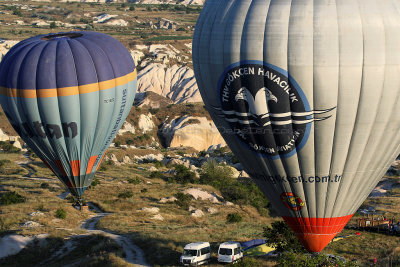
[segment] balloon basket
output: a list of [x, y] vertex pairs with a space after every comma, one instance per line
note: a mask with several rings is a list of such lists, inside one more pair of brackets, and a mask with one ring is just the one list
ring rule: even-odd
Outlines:
[[77, 202], [72, 205], [75, 209], [80, 211], [83, 212], [87, 212], [89, 211], [89, 207], [88, 205], [83, 203], [82, 200], [78, 200]]

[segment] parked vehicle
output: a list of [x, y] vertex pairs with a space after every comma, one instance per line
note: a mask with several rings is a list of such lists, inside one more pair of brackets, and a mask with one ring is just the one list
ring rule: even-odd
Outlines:
[[183, 254], [180, 258], [180, 263], [185, 266], [189, 265], [193, 265], [195, 266], [210, 262], [211, 252], [210, 243], [208, 242], [196, 242], [198, 243], [193, 243], [187, 244], [184, 248]]
[[243, 257], [243, 254], [241, 244], [238, 242], [228, 241], [230, 242], [225, 242], [221, 244], [220, 245], [218, 251], [218, 262], [225, 263], [231, 263], [236, 262]]

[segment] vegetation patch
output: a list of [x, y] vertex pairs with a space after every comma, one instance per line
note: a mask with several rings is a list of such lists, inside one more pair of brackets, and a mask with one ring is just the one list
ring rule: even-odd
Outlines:
[[67, 212], [62, 208], [58, 209], [57, 209], [55, 213], [55, 217], [61, 219], [65, 219], [67, 216]]
[[13, 204], [24, 203], [25, 202], [25, 198], [14, 191], [12, 191], [1, 195], [0, 198], [0, 205], [9, 205]]
[[228, 223], [237, 223], [242, 221], [243, 220], [242, 216], [238, 213], [229, 213], [226, 218]]
[[132, 178], [130, 178], [128, 179], [128, 183], [138, 185], [136, 184], [140, 184], [142, 181], [142, 180], [136, 177]]
[[175, 203], [180, 207], [186, 210], [188, 209], [192, 200], [192, 196], [188, 194], [185, 194], [181, 192], [179, 192], [174, 195], [176, 198]]
[[14, 147], [12, 143], [9, 141], [0, 141], [0, 148], [4, 151], [2, 152], [13, 153], [19, 153], [21, 150], [18, 148]]
[[188, 168], [183, 165], [175, 165], [175, 171], [176, 171], [175, 175], [168, 180], [170, 182], [174, 182], [184, 184], [191, 183], [195, 183], [196, 175], [195, 173]]
[[211, 160], [202, 165], [199, 182], [202, 184], [207, 184], [219, 189], [224, 199], [240, 205], [250, 205], [256, 208], [261, 215], [268, 216], [270, 204], [256, 184], [250, 180], [242, 180], [234, 179], [232, 171], [230, 168], [223, 164], [217, 164], [215, 160]]
[[131, 191], [127, 191], [123, 192], [119, 194], [118, 193], [118, 198], [123, 199], [132, 198], [133, 196], [133, 192]]

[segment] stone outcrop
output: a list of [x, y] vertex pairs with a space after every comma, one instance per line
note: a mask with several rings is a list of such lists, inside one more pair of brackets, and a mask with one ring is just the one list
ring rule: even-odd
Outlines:
[[[184, 116], [186, 117], [177, 118], [171, 121], [171, 123], [166, 123], [161, 127], [160, 132], [161, 135], [164, 139], [167, 147], [174, 147], [189, 146], [194, 148], [199, 151], [208, 149], [212, 145], [216, 145], [220, 144], [224, 146], [227, 145], [217, 129], [214, 123], [206, 118], [202, 117], [194, 117]], [[191, 124], [192, 121], [196, 123]]]
[[151, 21], [149, 21], [149, 26], [153, 29], [168, 29], [166, 30], [176, 29], [176, 28], [178, 25], [179, 24], [175, 22], [164, 18], [162, 18], [155, 23], [154, 23]]
[[164, 157], [162, 154], [156, 154], [158, 155], [151, 154], [147, 154], [149, 155], [139, 156], [134, 156], [134, 158], [138, 163], [147, 162], [163, 161]]
[[104, 23], [118, 16], [119, 15], [112, 15], [104, 13], [102, 14], [101, 14], [93, 18], [93, 22], [96, 23]]
[[135, 134], [135, 130], [134, 126], [129, 123], [130, 122], [125, 121], [123, 125], [119, 131], [118, 130], [118, 135], [122, 135], [127, 132], [134, 134]]
[[202, 210], [198, 209], [195, 209], [197, 210], [193, 210], [191, 213], [192, 218], [193, 217], [197, 217], [198, 218], [204, 216], [204, 214]]
[[206, 0], [185, 0], [181, 1], [173, 0], [135, 0], [134, 3], [149, 4], [172, 4], [191, 5], [204, 5], [204, 4]]
[[193, 70], [186, 66], [182, 66], [174, 65], [168, 68], [166, 65], [158, 63], [151, 63], [139, 72], [138, 77], [138, 92], [142, 93], [144, 92], [151, 91], [172, 100], [176, 103], [193, 102], [203, 102], [195, 79]]
[[148, 115], [142, 114], [139, 116], [138, 127], [143, 133], [146, 133], [152, 131], [155, 126], [154, 122], [152, 120], [152, 115], [150, 112]]
[[185, 194], [187, 194], [191, 195], [194, 199], [199, 200], [208, 200], [212, 202], [213, 203], [219, 203], [222, 199], [222, 197], [214, 193], [209, 193], [199, 188], [189, 188], [184, 191]]

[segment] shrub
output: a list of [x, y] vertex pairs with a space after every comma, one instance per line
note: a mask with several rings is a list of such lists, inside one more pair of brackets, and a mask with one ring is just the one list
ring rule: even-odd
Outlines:
[[127, 191], [120, 193], [118, 196], [118, 198], [122, 198], [125, 199], [133, 197], [133, 192], [129, 191]]
[[326, 255], [322, 254], [294, 253], [296, 252], [291, 251], [283, 253], [278, 260], [278, 265], [283, 267], [300, 266], [308, 267], [323, 266], [329, 266], [348, 267], [357, 266], [354, 262], [347, 262], [339, 258], [330, 257]]
[[251, 267], [258, 266], [259, 264], [259, 262], [253, 257], [245, 257], [243, 258], [239, 261], [236, 263], [236, 267]]
[[198, 157], [205, 157], [207, 154], [208, 153], [204, 150], [203, 150], [198, 153]]
[[141, 193], [145, 193], [149, 191], [148, 190], [147, 188], [143, 188], [142, 190], [141, 188]]
[[55, 217], [61, 219], [65, 219], [66, 217], [66, 211], [64, 209], [60, 208], [61, 209], [57, 209], [55, 213]]
[[4, 152], [12, 153], [16, 153], [20, 152], [20, 149], [13, 146], [9, 141], [5, 142], [4, 141], [0, 141], [0, 148], [3, 149]]
[[233, 173], [231, 169], [223, 165], [219, 164], [214, 160], [210, 160], [203, 164], [201, 168], [200, 179], [200, 183], [205, 184], [211, 185], [216, 188], [219, 189], [231, 183], [232, 183], [233, 177]]
[[99, 169], [99, 171], [106, 171], [107, 169], [107, 167], [103, 164], [102, 164]]
[[158, 113], [160, 109], [158, 108], [150, 108], [149, 111], [152, 115], [154, 115]]
[[56, 24], [53, 20], [53, 22], [51, 22], [49, 27], [52, 29], [56, 28]]
[[0, 196], [0, 205], [9, 205], [13, 204], [24, 203], [25, 202], [25, 198], [17, 193], [13, 191], [9, 192], [8, 192]]
[[190, 183], [194, 183], [196, 176], [196, 174], [188, 168], [183, 165], [176, 165], [175, 168], [176, 173], [174, 177], [174, 180], [178, 183], [185, 184]]
[[98, 185], [99, 183], [100, 185], [100, 181], [98, 179], [94, 179], [91, 183], [90, 187], [92, 188]]
[[135, 11], [135, 8], [132, 4], [129, 8], [129, 11]]
[[165, 163], [163, 163], [159, 161], [154, 161], [154, 165], [156, 168], [160, 168], [166, 165], [163, 164]]
[[128, 179], [128, 183], [132, 184], [136, 184], [134, 185], [141, 183], [142, 181], [142, 180], [136, 177], [134, 178], [130, 178]]
[[10, 164], [12, 162], [10, 160], [4, 159], [2, 160], [0, 160], [0, 168], [6, 165], [6, 164]]
[[158, 178], [160, 179], [164, 177], [162, 173], [159, 171], [154, 171], [152, 172], [151, 172], [149, 177], [152, 178]]
[[261, 191], [253, 181], [247, 180], [242, 181], [233, 178], [233, 173], [231, 169], [225, 165], [221, 164], [217, 164], [215, 160], [209, 160], [201, 168], [199, 183], [210, 185], [220, 190], [223, 198], [234, 203], [244, 205], [251, 205], [257, 209], [261, 215], [266, 216], [268, 215], [268, 211], [269, 203]]
[[22, 14], [20, 10], [14, 10], [13, 13], [13, 15], [18, 15], [16, 16], [22, 17]]
[[304, 249], [293, 232], [284, 221], [275, 221], [271, 225], [264, 228], [264, 235], [266, 239], [266, 245], [276, 248], [276, 252], [292, 251], [297, 252], [304, 252]]
[[10, 230], [11, 223], [9, 222], [9, 218], [4, 217], [0, 217], [0, 237], [3, 232], [6, 232]]
[[229, 213], [226, 218], [227, 222], [230, 223], [236, 223], [241, 222], [243, 218], [242, 217], [239, 213]]
[[178, 206], [184, 209], [188, 209], [190, 205], [191, 199], [192, 201], [192, 196], [190, 195], [179, 192], [174, 195], [177, 199], [175, 202]]
[[43, 189], [48, 189], [49, 188], [49, 184], [46, 182], [43, 183], [39, 186]]

